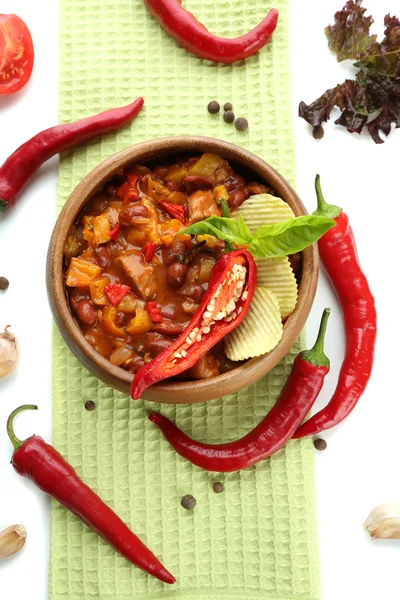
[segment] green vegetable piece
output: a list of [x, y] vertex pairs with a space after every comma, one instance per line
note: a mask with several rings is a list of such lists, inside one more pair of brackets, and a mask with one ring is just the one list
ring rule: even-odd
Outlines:
[[238, 246], [242, 246], [249, 243], [253, 237], [241, 216], [236, 220], [224, 217], [213, 216], [196, 223], [184, 229], [180, 230], [179, 234], [188, 234], [197, 235], [206, 234], [215, 236], [219, 239], [234, 243]]

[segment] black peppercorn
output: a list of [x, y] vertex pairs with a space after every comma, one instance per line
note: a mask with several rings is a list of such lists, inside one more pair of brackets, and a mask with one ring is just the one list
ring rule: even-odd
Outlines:
[[9, 287], [9, 283], [8, 279], [4, 277], [0, 277], [0, 290], [5, 290]]
[[235, 118], [235, 117], [234, 113], [230, 110], [224, 112], [223, 118], [226, 123], [230, 123], [234, 122]]
[[322, 139], [324, 136], [324, 130], [322, 126], [320, 125], [314, 127], [312, 132], [314, 139]]
[[314, 446], [316, 450], [320, 451], [324, 451], [327, 447], [327, 443], [324, 439], [320, 438], [318, 438], [314, 440]]
[[188, 510], [192, 510], [195, 508], [196, 504], [196, 500], [193, 495], [188, 494], [184, 496], [183, 496], [181, 500], [181, 505], [184, 509]]
[[235, 120], [235, 126], [238, 131], [244, 131], [248, 129], [248, 123], [247, 119], [243, 118], [244, 117], [240, 117]]
[[216, 493], [220, 493], [224, 491], [224, 486], [222, 482], [214, 482], [213, 487], [214, 492]]
[[208, 105], [208, 112], [212, 114], [217, 114], [220, 110], [220, 106], [218, 102], [216, 101], [211, 101]]
[[94, 401], [90, 400], [85, 403], [85, 409], [90, 411], [95, 409], [96, 405]]
[[224, 110], [227, 111], [231, 111], [233, 110], [233, 106], [232, 103], [228, 102], [227, 101], [224, 105]]

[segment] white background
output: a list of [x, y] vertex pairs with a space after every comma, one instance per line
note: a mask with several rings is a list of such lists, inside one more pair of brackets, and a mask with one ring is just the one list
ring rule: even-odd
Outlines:
[[[299, 100], [311, 102], [326, 89], [344, 80], [352, 70], [351, 65], [337, 63], [328, 50], [323, 30], [341, 6], [341, 0], [293, 0], [291, 12], [291, 62], [293, 89], [293, 113], [297, 151], [298, 192], [309, 211], [315, 208], [314, 176], [319, 171], [327, 201], [345, 207], [355, 231], [362, 264], [376, 298], [379, 326], [374, 372], [367, 390], [356, 410], [344, 425], [326, 434], [329, 449], [316, 455], [316, 473], [322, 585], [322, 600], [377, 600], [399, 599], [399, 542], [372, 542], [362, 527], [363, 520], [377, 503], [400, 501], [399, 450], [400, 397], [398, 383], [399, 302], [397, 298], [399, 221], [399, 167], [400, 131], [393, 133], [385, 144], [377, 146], [365, 135], [351, 135], [331, 122], [327, 125], [325, 138], [318, 142], [313, 139], [307, 125], [296, 116]], [[9, 290], [0, 294], [0, 327], [10, 323], [20, 339], [22, 350], [19, 368], [0, 385], [0, 530], [12, 523], [23, 522], [28, 531], [28, 541], [22, 552], [0, 563], [0, 598], [18, 600], [29, 597], [41, 600], [47, 598], [47, 578], [49, 547], [49, 500], [33, 485], [15, 474], [9, 463], [12, 448], [5, 434], [6, 418], [11, 410], [22, 403], [38, 403], [40, 410], [18, 420], [17, 434], [22, 438], [35, 433], [51, 440], [51, 318], [46, 296], [44, 268], [48, 241], [54, 223], [58, 160], [53, 159], [42, 168], [17, 206], [0, 220], [0, 276], [7, 276], [11, 283]], [[58, 5], [57, 0], [1, 0], [1, 13], [17, 13], [29, 25], [35, 44], [35, 67], [30, 83], [19, 94], [0, 98], [0, 163], [20, 144], [39, 131], [57, 123], [57, 91]], [[321, 276], [318, 293], [308, 324], [308, 339], [313, 341], [323, 307], [330, 304], [332, 312], [327, 339], [327, 351], [333, 366], [318, 404], [325, 404], [333, 390], [344, 347], [340, 311], [325, 279]], [[400, 5], [394, 0], [369, 0], [366, 4], [375, 17], [377, 33], [381, 33], [383, 16], [391, 10], [400, 13]]]

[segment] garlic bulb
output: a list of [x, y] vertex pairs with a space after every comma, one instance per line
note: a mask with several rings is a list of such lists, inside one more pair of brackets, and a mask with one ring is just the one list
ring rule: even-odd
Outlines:
[[0, 334], [0, 378], [7, 377], [15, 368], [19, 359], [19, 345], [15, 336], [7, 330], [11, 325], [7, 325], [3, 333]]
[[2, 559], [12, 555], [19, 551], [24, 545], [26, 540], [26, 531], [23, 525], [11, 525], [0, 533], [0, 559]]
[[400, 539], [400, 505], [392, 504], [386, 504], [378, 506], [372, 510], [364, 524], [364, 526], [370, 534], [373, 539]]

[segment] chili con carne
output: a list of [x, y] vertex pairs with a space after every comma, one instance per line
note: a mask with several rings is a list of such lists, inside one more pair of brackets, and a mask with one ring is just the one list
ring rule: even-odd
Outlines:
[[313, 416], [299, 428], [294, 437], [299, 438], [321, 432], [336, 425], [345, 419], [354, 408], [366, 388], [372, 371], [377, 327], [375, 303], [366, 278], [360, 267], [355, 240], [348, 216], [340, 207], [327, 204], [322, 193], [319, 176], [317, 175], [315, 184], [319, 208], [314, 213], [334, 218], [336, 226], [323, 235], [318, 242], [320, 256], [339, 299], [344, 316], [346, 339], [346, 351], [335, 392], [327, 406]]
[[141, 109], [144, 103], [143, 98], [138, 98], [132, 103], [124, 107], [109, 110], [76, 122], [67, 124], [61, 124], [41, 132], [22, 145], [12, 154], [6, 160], [0, 168], [0, 211], [4, 211], [14, 205], [20, 192], [28, 181], [44, 162], [56, 154], [76, 146], [82, 142], [113, 131], [131, 122]]
[[316, 342], [312, 349], [300, 353], [294, 361], [291, 374], [285, 385], [277, 402], [255, 429], [240, 439], [229, 443], [214, 445], [197, 442], [189, 437], [167, 418], [158, 413], [152, 413], [149, 417], [161, 430], [168, 441], [180, 455], [199, 467], [210, 471], [229, 472], [247, 468], [270, 456], [285, 445], [309, 411], [318, 396], [330, 366], [329, 360], [324, 353], [324, 339], [330, 310], [325, 308]]
[[220, 256], [212, 268], [207, 291], [203, 298], [201, 303], [187, 327], [174, 343], [150, 362], [141, 367], [133, 379], [131, 390], [132, 399], [138, 399], [148, 387], [161, 380], [178, 375], [193, 366], [199, 358], [238, 325], [243, 319], [251, 302], [256, 284], [256, 269], [253, 257], [247, 250], [236, 250]]
[[82, 482], [75, 471], [54, 448], [45, 442], [41, 437], [33, 436], [23, 441], [19, 440], [16, 436], [13, 429], [13, 421], [15, 416], [22, 411], [29, 409], [38, 409], [33, 405], [24, 405], [14, 410], [8, 418], [7, 431], [14, 448], [12, 463], [14, 468], [17, 473], [30, 479], [43, 491], [53, 497], [99, 535], [126, 559], [144, 571], [166, 583], [174, 583], [175, 579], [140, 540], [122, 521], [87, 485]]
[[271, 9], [265, 18], [253, 29], [247, 33], [237, 38], [224, 38], [213, 35], [188, 11], [181, 6], [180, 0], [144, 0], [145, 5], [150, 12], [160, 23], [162, 27], [179, 45], [200, 58], [210, 60], [215, 62], [230, 63], [245, 59], [259, 51], [269, 40], [276, 27], [279, 14], [277, 10]]

